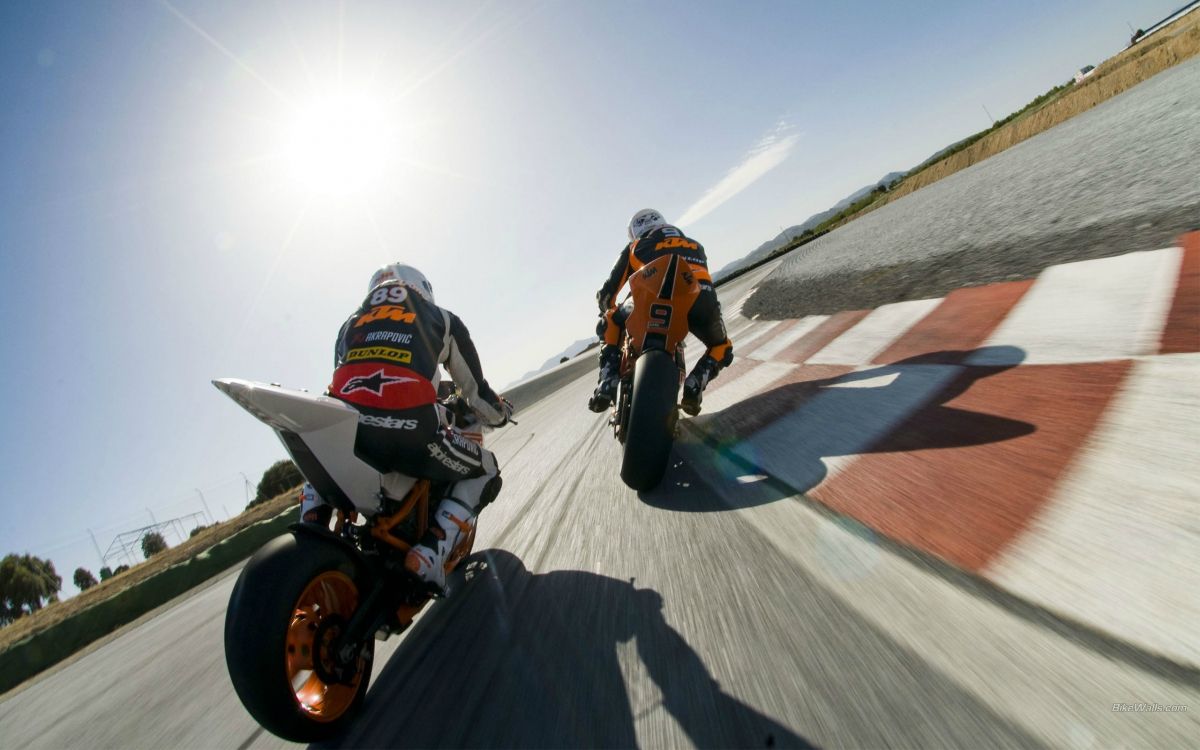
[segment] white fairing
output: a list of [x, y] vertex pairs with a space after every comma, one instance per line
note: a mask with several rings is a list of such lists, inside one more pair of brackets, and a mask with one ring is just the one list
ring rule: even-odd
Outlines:
[[[379, 510], [381, 492], [396, 499], [402, 499], [417, 480], [397, 473], [383, 475], [353, 454], [359, 412], [343, 402], [330, 397], [237, 379], [217, 379], [212, 383], [250, 413], [276, 431], [308, 481], [318, 484], [315, 477], [309, 475], [313, 459], [345, 495], [362, 514], [373, 514]], [[310, 451], [311, 456], [298, 455], [285, 437], [290, 432]]]

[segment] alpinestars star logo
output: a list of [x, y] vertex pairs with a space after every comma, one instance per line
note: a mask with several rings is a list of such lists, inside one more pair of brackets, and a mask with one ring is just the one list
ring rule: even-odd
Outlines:
[[387, 376], [382, 368], [370, 375], [353, 377], [347, 381], [340, 391], [343, 396], [361, 390], [370, 392], [378, 396], [383, 396], [383, 389], [390, 385], [407, 382], [418, 382], [416, 378]]

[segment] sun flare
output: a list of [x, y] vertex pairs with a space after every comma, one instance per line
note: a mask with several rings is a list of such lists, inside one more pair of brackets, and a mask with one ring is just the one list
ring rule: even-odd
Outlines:
[[398, 138], [396, 119], [379, 98], [360, 93], [336, 92], [313, 98], [297, 109], [282, 133], [282, 157], [289, 179], [308, 193], [328, 197], [342, 197], [361, 194], [378, 188], [394, 157]]

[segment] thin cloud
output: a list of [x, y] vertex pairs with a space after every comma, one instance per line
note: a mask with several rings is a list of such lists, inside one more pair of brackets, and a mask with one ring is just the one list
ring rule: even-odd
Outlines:
[[685, 211], [677, 223], [682, 226], [696, 222], [751, 185], [787, 159], [799, 138], [799, 134], [790, 132], [792, 127], [785, 122], [781, 122], [752, 148], [740, 164], [733, 168], [715, 185]]

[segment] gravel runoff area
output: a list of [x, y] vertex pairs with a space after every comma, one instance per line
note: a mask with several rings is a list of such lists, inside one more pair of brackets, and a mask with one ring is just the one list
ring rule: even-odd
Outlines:
[[1200, 225], [1200, 58], [1194, 58], [1166, 71], [1128, 91], [1044, 133], [884, 207], [790, 253], [745, 305], [742, 314], [774, 319], [868, 308], [905, 300], [940, 297], [956, 288], [1033, 277], [1049, 265], [1170, 246], [1177, 236]]

